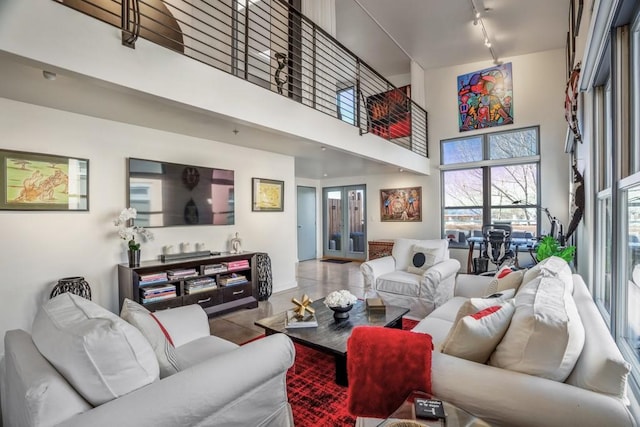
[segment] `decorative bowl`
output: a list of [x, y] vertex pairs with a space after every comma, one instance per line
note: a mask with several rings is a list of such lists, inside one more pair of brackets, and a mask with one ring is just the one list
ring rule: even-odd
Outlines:
[[349, 304], [351, 305], [343, 306], [329, 306], [329, 307], [333, 312], [334, 310], [334, 318], [337, 319], [345, 319], [349, 318], [349, 314], [348, 312], [353, 308], [353, 304]]

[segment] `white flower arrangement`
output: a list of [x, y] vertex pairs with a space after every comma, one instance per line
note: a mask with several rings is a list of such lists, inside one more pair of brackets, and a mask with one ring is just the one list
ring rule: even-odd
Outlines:
[[324, 302], [327, 307], [346, 307], [353, 304], [357, 301], [357, 297], [352, 294], [347, 290], [341, 290], [339, 291], [333, 291], [325, 298]]
[[135, 208], [128, 208], [122, 210], [119, 216], [113, 222], [116, 227], [119, 227], [118, 234], [120, 238], [128, 242], [129, 250], [135, 251], [140, 249], [140, 243], [136, 242], [136, 235], [140, 235], [144, 241], [151, 241], [154, 237], [150, 231], [140, 226], [128, 226], [130, 220], [137, 218], [137, 212]]

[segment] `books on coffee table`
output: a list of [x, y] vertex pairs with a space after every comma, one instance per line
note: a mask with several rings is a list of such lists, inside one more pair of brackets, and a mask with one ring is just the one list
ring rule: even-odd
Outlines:
[[306, 313], [302, 319], [298, 318], [293, 310], [288, 310], [286, 314], [286, 323], [285, 325], [287, 329], [300, 328], [317, 327], [318, 325], [316, 316], [312, 314]]

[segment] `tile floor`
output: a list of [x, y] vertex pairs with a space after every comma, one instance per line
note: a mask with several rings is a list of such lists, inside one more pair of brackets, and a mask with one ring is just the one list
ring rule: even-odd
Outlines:
[[292, 307], [291, 298], [295, 297], [299, 298], [305, 293], [312, 299], [320, 298], [335, 290], [347, 289], [357, 297], [362, 299], [364, 292], [364, 283], [362, 275], [359, 269], [361, 262], [352, 262], [344, 264], [329, 263], [317, 260], [299, 262], [297, 269], [297, 287], [273, 294], [268, 301], [260, 301], [258, 308], [240, 310], [210, 319], [211, 333], [215, 335], [236, 343], [240, 344], [252, 339], [264, 333], [263, 329], [253, 324], [256, 320], [276, 314]]

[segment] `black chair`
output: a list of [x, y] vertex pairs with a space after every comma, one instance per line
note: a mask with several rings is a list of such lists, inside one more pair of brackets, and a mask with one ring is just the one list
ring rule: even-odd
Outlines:
[[496, 270], [505, 265], [513, 265], [515, 256], [512, 246], [512, 229], [511, 225], [503, 224], [489, 224], [482, 227], [483, 243], [483, 248], [481, 252], [481, 257], [496, 265]]

